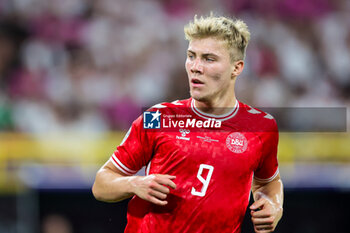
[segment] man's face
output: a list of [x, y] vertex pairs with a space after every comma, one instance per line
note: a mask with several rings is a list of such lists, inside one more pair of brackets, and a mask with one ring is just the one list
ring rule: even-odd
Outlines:
[[187, 51], [186, 70], [188, 75], [190, 88], [190, 93], [193, 98], [198, 101], [205, 101], [203, 102], [213, 101], [222, 98], [227, 94], [234, 91], [234, 80], [232, 77], [232, 73], [234, 69], [234, 64], [231, 63], [229, 51], [225, 41], [210, 37], [208, 38], [191, 40]]

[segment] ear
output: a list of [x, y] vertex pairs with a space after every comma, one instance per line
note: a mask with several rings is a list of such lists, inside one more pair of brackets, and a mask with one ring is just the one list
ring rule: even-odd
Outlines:
[[237, 60], [239, 61], [235, 61], [233, 65], [233, 69], [231, 75], [231, 77], [236, 77], [242, 73], [244, 66], [244, 61], [242, 60]]

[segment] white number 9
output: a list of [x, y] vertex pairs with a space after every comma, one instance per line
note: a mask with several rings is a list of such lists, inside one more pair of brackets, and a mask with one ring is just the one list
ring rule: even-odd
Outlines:
[[[199, 171], [198, 169], [197, 177], [203, 184], [203, 186], [200, 192], [196, 191], [194, 187], [192, 187], [191, 194], [197, 196], [201, 196], [201, 197], [205, 196], [210, 180], [213, 172], [214, 168], [213, 166], [204, 164], [200, 164]], [[208, 169], [208, 173], [206, 179], [205, 179], [202, 177], [203, 169]]]

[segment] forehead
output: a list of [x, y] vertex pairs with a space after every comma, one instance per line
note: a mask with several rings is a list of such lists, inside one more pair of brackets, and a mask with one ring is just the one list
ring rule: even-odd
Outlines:
[[229, 56], [229, 52], [227, 42], [223, 40], [210, 37], [208, 38], [194, 39], [189, 42], [188, 50], [192, 51], [196, 53], [209, 54], [215, 54], [221, 56]]

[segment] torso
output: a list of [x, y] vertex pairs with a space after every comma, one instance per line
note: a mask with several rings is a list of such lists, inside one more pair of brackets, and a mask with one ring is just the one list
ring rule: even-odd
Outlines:
[[[268, 122], [265, 113], [260, 112], [261, 116], [256, 113], [249, 113], [249, 106], [240, 103], [230, 116], [222, 117], [221, 129], [175, 128], [150, 132], [150, 137], [153, 142], [153, 154], [147, 167], [148, 174], [167, 174], [176, 176], [175, 182], [178, 187], [168, 195], [168, 205], [164, 207], [154, 205], [135, 197], [129, 203], [127, 232], [240, 232], [240, 228], [249, 200], [251, 184], [254, 171], [258, 168], [262, 155], [262, 140], [259, 128], [261, 123]], [[161, 108], [163, 120], [166, 115], [190, 115], [192, 119], [207, 120], [206, 116], [191, 107], [191, 99], [179, 102], [176, 106], [167, 103], [165, 108]]]

